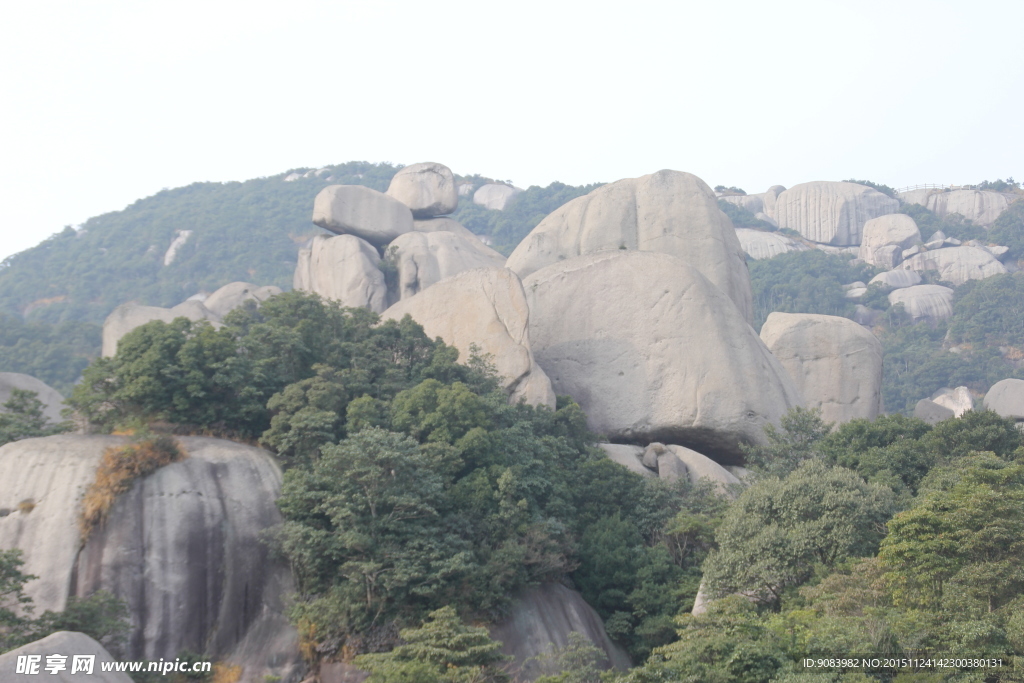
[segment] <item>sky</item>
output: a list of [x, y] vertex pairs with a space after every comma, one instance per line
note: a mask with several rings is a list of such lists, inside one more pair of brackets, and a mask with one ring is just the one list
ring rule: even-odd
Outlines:
[[338, 0], [217, 1], [8, 0], [0, 22], [0, 259], [31, 246], [55, 232], [159, 191], [199, 181], [239, 180], [353, 160], [445, 163], [457, 173], [508, 179], [520, 186], [611, 181], [668, 168], [694, 173], [708, 182], [759, 192], [772, 185], [855, 178], [901, 187], [918, 183], [961, 184], [1024, 175], [1024, 41], [1024, 2], [785, 1], [541, 2]]

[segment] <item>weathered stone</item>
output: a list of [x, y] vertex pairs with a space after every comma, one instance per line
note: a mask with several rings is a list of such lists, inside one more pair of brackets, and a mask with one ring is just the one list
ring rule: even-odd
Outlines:
[[904, 260], [908, 259], [913, 256], [918, 254], [922, 252], [921, 246], [916, 245], [908, 249], [905, 249], [902, 253], [902, 259]]
[[676, 454], [670, 450], [665, 450], [667, 451], [657, 456], [658, 472], [658, 477], [663, 480], [670, 483], [680, 480], [688, 480], [689, 476], [688, 471], [686, 466]]
[[536, 363], [531, 349], [530, 312], [521, 282], [513, 272], [503, 268], [481, 268], [463, 272], [436, 283], [415, 295], [397, 302], [383, 313], [382, 320], [400, 320], [407, 314], [421, 324], [429, 338], [439, 337], [458, 349], [463, 360], [470, 358], [473, 346], [478, 346], [481, 353], [490, 356], [512, 401], [524, 399], [528, 404], [555, 407], [555, 396], [548, 377]]
[[753, 214], [763, 213], [764, 205], [761, 195], [725, 195], [718, 198], [735, 205]]
[[605, 453], [609, 459], [633, 472], [642, 476], [651, 478], [657, 476], [656, 472], [643, 465], [641, 460], [644, 449], [638, 446], [613, 444], [607, 443], [600, 443], [599, 446]]
[[896, 269], [877, 274], [871, 279], [868, 284], [872, 284], [879, 283], [896, 289], [914, 286], [920, 284], [922, 280], [920, 274], [915, 271], [900, 269]]
[[887, 268], [893, 268], [904, 250], [921, 243], [921, 235], [913, 218], [904, 214], [895, 213], [872, 219], [866, 222], [863, 229], [863, 235], [859, 253], [859, 257], [867, 263]]
[[867, 307], [859, 303], [855, 307], [855, 313], [853, 319], [855, 322], [866, 327], [873, 327], [883, 313], [878, 310]]
[[449, 214], [455, 211], [459, 202], [453, 174], [447, 166], [432, 162], [423, 162], [407, 166], [398, 171], [392, 179], [386, 194], [408, 206], [415, 218], [425, 218]]
[[216, 315], [221, 317], [250, 300], [260, 303], [271, 297], [282, 293], [281, 288], [274, 286], [258, 286], [243, 282], [234, 282], [221, 287], [210, 295], [202, 302], [205, 307]]
[[[56, 683], [133, 683], [127, 673], [103, 670], [103, 665], [116, 661], [101, 644], [83, 633], [68, 631], [59, 631], [0, 655], [0, 683], [22, 683], [39, 678]], [[38, 670], [35, 675], [16, 673], [19, 657], [40, 656]], [[88, 674], [81, 671], [71, 674], [74, 655], [94, 656], [92, 669]], [[49, 655], [61, 655], [65, 657], [63, 670], [51, 674], [46, 668]]]
[[952, 305], [953, 289], [937, 285], [917, 285], [894, 290], [888, 294], [888, 299], [891, 305], [901, 304], [914, 322], [925, 320], [937, 321], [950, 317], [952, 313]]
[[64, 398], [59, 392], [37, 378], [25, 374], [17, 373], [0, 372], [0, 406], [8, 402], [14, 390], [21, 390], [35, 392], [39, 401], [43, 404], [42, 412], [44, 417], [51, 423], [56, 423], [62, 420], [61, 412], [63, 408]]
[[724, 463], [742, 461], [740, 442], [762, 443], [764, 425], [777, 421], [790, 407], [801, 404], [799, 395], [786, 372], [723, 293], [683, 259], [666, 254], [617, 250], [573, 258], [539, 270], [523, 281], [531, 311], [530, 336], [538, 363], [544, 368], [558, 393], [571, 395], [583, 408], [594, 431], [621, 442], [647, 443], [657, 441], [693, 447]]
[[937, 271], [941, 279], [959, 285], [973, 279], [982, 279], [1007, 272], [1007, 268], [985, 249], [974, 247], [961, 246], [944, 248], [922, 252], [911, 257], [900, 264], [901, 268], [923, 272], [931, 270]]
[[639, 178], [617, 181], [569, 202], [550, 214], [525, 238], [508, 259], [507, 266], [524, 277], [546, 266], [577, 256], [604, 251], [634, 251], [663, 253], [677, 256], [700, 271], [709, 281], [729, 296], [748, 322], [752, 319], [752, 294], [744, 254], [730, 220], [719, 208], [714, 193], [702, 180], [688, 173], [665, 170]]
[[647, 445], [642, 454], [642, 464], [646, 467], [650, 468], [656, 471], [658, 470], [658, 458], [666, 452], [664, 444], [654, 442]]
[[984, 398], [984, 407], [997, 413], [1004, 418], [1008, 418], [1018, 421], [1024, 421], [1024, 380], [1010, 378], [994, 383]]
[[778, 196], [787, 189], [783, 186], [779, 185], [774, 185], [768, 189], [765, 193], [762, 193], [763, 211], [775, 222], [775, 208]]
[[569, 642], [569, 634], [574, 631], [583, 635], [600, 650], [606, 659], [602, 666], [625, 671], [632, 665], [628, 655], [608, 637], [601, 618], [583, 599], [577, 592], [557, 583], [549, 583], [527, 590], [514, 601], [506, 616], [489, 628], [491, 637], [503, 644], [502, 651], [513, 658], [511, 674], [515, 680], [531, 681], [542, 675], [558, 674], [553, 662], [546, 663], [538, 657], [558, 648], [564, 648]]
[[845, 297], [852, 299], [863, 297], [862, 296], [867, 293], [867, 288], [863, 286], [858, 287], [854, 287], [849, 289], [845, 291]]
[[761, 212], [755, 214], [755, 218], [762, 221], [767, 223], [773, 227], [777, 229], [779, 227], [777, 222], [771, 217], [765, 213]]
[[841, 423], [860, 418], [872, 420], [881, 413], [882, 345], [871, 332], [852, 320], [835, 316], [773, 312], [768, 317], [760, 333], [761, 338], [791, 376], [807, 407], [821, 409], [822, 418], [827, 422]]
[[695, 485], [699, 484], [701, 480], [706, 480], [714, 484], [719, 493], [728, 493], [731, 485], [740, 483], [740, 481], [732, 472], [708, 457], [691, 449], [676, 445], [669, 445], [665, 447], [673, 457], [685, 467], [686, 475], [691, 483]]
[[466, 238], [470, 238], [479, 240], [479, 237], [456, 221], [449, 217], [438, 217], [427, 219], [418, 219], [414, 221], [413, 228], [415, 232], [427, 233], [434, 232], [451, 232]]
[[384, 274], [380, 267], [380, 257], [376, 249], [369, 243], [353, 235], [343, 235], [333, 236], [319, 235], [313, 238], [310, 248], [300, 250], [293, 283], [294, 290], [311, 292], [350, 307], [363, 307], [378, 313], [387, 308], [388, 292]]
[[947, 419], [954, 418], [954, 411], [944, 406], [942, 406], [928, 399], [921, 399], [916, 403], [913, 416], [926, 422], [932, 425]]
[[860, 245], [863, 226], [871, 219], [896, 212], [899, 207], [898, 201], [872, 188], [855, 183], [818, 181], [797, 185], [780, 194], [776, 201], [773, 216], [782, 228], [794, 229], [811, 241], [839, 246]]
[[776, 233], [744, 228], [737, 228], [736, 233], [743, 250], [749, 257], [755, 260], [770, 258], [784, 253], [807, 250], [808, 247], [786, 236]]
[[481, 205], [488, 209], [497, 210], [504, 210], [508, 204], [516, 195], [520, 194], [523, 190], [505, 184], [489, 183], [477, 189], [473, 196], [473, 200], [474, 204]]
[[966, 412], [973, 409], [973, 399], [967, 387], [962, 386], [954, 389], [946, 388], [940, 389], [931, 396], [930, 400], [939, 405], [953, 411], [955, 417], [960, 417]]
[[464, 271], [476, 268], [504, 268], [505, 257], [485, 245], [474, 236], [468, 238], [456, 233], [447, 231], [421, 232], [413, 231], [397, 238], [388, 246], [388, 253], [397, 268], [398, 282], [398, 291], [391, 294], [397, 300], [408, 298], [439, 281]]
[[220, 317], [211, 311], [201, 302], [194, 300], [188, 300], [170, 309], [151, 306], [146, 306], [131, 302], [118, 306], [104, 321], [102, 333], [102, 356], [107, 357], [115, 356], [119, 340], [134, 329], [151, 321], [158, 320], [168, 323], [179, 317], [184, 317], [194, 322], [206, 320], [219, 326]]
[[967, 190], [952, 190], [954, 191], [932, 193], [927, 196], [925, 206], [939, 216], [943, 217], [952, 214], [958, 214], [982, 226], [990, 226], [1001, 213], [1009, 206], [1010, 202], [1006, 195], [991, 191]]
[[898, 196], [905, 204], [918, 204], [925, 207], [929, 196], [937, 192], [942, 192], [942, 189], [928, 188], [913, 190], [897, 194]]
[[376, 246], [382, 247], [400, 235], [413, 230], [413, 216], [410, 208], [397, 199], [367, 187], [355, 185], [332, 185], [323, 189], [315, 198], [312, 221], [316, 225], [335, 233], [354, 235]]

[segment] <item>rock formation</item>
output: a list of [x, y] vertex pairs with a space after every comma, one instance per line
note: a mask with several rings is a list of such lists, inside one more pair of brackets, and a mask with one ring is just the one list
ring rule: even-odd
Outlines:
[[888, 295], [888, 299], [891, 305], [902, 304], [914, 322], [925, 320], [937, 321], [950, 317], [952, 313], [952, 305], [953, 289], [938, 285], [916, 285], [895, 290]]
[[883, 215], [895, 213], [899, 206], [898, 201], [872, 188], [855, 183], [818, 181], [797, 185], [781, 193], [777, 198], [772, 216], [778, 222], [780, 227], [794, 229], [811, 241], [839, 246], [860, 245], [863, 225], [868, 221]]
[[219, 325], [220, 317], [208, 309], [203, 303], [193, 300], [188, 300], [172, 308], [165, 308], [143, 305], [131, 302], [120, 305], [105, 319], [102, 331], [102, 355], [107, 358], [116, 354], [117, 346], [120, 339], [134, 329], [151, 321], [158, 320], [168, 323], [181, 316], [195, 322], [203, 319]]
[[920, 284], [922, 281], [920, 274], [915, 271], [900, 269], [894, 269], [876, 275], [869, 281], [868, 285], [878, 283], [896, 289], [909, 287]]
[[504, 268], [505, 257], [482, 243], [474, 236], [468, 238], [450, 231], [418, 232], [414, 231], [401, 236], [393, 241], [388, 248], [388, 256], [392, 258], [397, 269], [398, 281], [398, 291], [392, 294], [395, 299], [404, 299], [414, 295], [439, 281], [464, 271], [476, 268]]
[[755, 214], [763, 212], [764, 206], [762, 195], [727, 195], [719, 197], [719, 199], [735, 205], [753, 214]]
[[762, 199], [764, 213], [776, 222], [775, 211], [778, 196], [787, 189], [784, 186], [776, 185], [769, 188], [766, 192], [761, 195]]
[[448, 217], [437, 217], [435, 218], [414, 220], [413, 231], [426, 233], [442, 231], [447, 232], [451, 232], [468, 239], [475, 239], [479, 241], [479, 237], [456, 221]]
[[317, 235], [307, 249], [300, 250], [293, 285], [294, 289], [318, 294], [327, 299], [340, 302], [343, 306], [364, 307], [379, 313], [386, 309], [388, 301], [388, 290], [384, 274], [380, 266], [380, 257], [377, 251], [370, 243], [352, 235], [333, 236]]
[[442, 164], [431, 162], [424, 162], [407, 166], [398, 171], [392, 179], [386, 194], [406, 205], [411, 211], [414, 218], [426, 218], [453, 213], [458, 206], [458, 195], [453, 174], [450, 169]]
[[211, 294], [202, 302], [205, 307], [215, 315], [222, 318], [236, 308], [251, 300], [260, 303], [272, 297], [282, 293], [281, 288], [274, 286], [259, 286], [244, 282], [234, 282], [223, 286]]
[[25, 374], [0, 372], [0, 407], [9, 401], [14, 390], [21, 390], [35, 392], [39, 401], [43, 404], [43, 415], [50, 423], [56, 423], [62, 420], [61, 412], [63, 408], [64, 398], [59, 392], [37, 378]]
[[984, 398], [984, 407], [997, 413], [1002, 417], [1012, 419], [1019, 423], [1024, 421], [1024, 380], [1010, 378], [994, 383]]
[[929, 399], [934, 403], [953, 411], [954, 417], [960, 417], [966, 412], [972, 410], [974, 406], [973, 402], [973, 398], [968, 388], [963, 385], [954, 389], [947, 388], [943, 388], [935, 392]]
[[759, 336], [790, 375], [808, 408], [820, 408], [825, 422], [841, 423], [860, 418], [872, 420], [881, 413], [882, 345], [870, 331], [849, 319], [835, 316], [773, 312], [768, 316]]
[[[56, 683], [79, 683], [86, 681], [97, 683], [133, 683], [132, 679], [124, 672], [103, 672], [102, 664], [116, 661], [102, 645], [83, 633], [68, 631], [58, 631], [46, 637], [0, 655], [0, 683], [22, 683], [36, 679], [40, 679]], [[35, 675], [16, 673], [19, 656], [40, 656], [38, 670]], [[92, 671], [85, 673], [81, 671], [72, 674], [74, 655], [95, 656], [92, 666]], [[62, 655], [67, 658], [63, 661], [65, 669], [56, 673], [51, 673], [45, 669], [49, 655]]]
[[557, 393], [571, 395], [587, 413], [591, 428], [617, 442], [645, 444], [654, 441], [691, 447], [726, 465], [742, 461], [740, 442], [762, 443], [764, 425], [778, 420], [790, 407], [800, 404], [800, 397], [789, 377], [726, 295], [685, 260], [668, 254], [614, 250], [574, 258], [545, 267], [526, 278], [523, 283], [530, 306], [530, 337], [537, 361], [551, 379]]
[[690, 449], [676, 445], [667, 445], [655, 442], [644, 447], [632, 445], [603, 443], [599, 445], [609, 459], [644, 477], [656, 477], [670, 481], [683, 477], [695, 485], [705, 479], [716, 485], [721, 492], [727, 493], [730, 485], [740, 483], [740, 479], [734, 474], [708, 457]]
[[967, 190], [954, 190], [945, 192], [934, 192], [927, 195], [924, 205], [940, 217], [952, 214], [959, 214], [979, 225], [990, 226], [995, 220], [1008, 206], [1010, 202], [1006, 195], [991, 191]]
[[400, 320], [407, 314], [421, 324], [429, 338], [439, 337], [459, 350], [461, 360], [469, 360], [473, 345], [478, 345], [480, 354], [489, 355], [513, 402], [523, 398], [528, 404], [555, 407], [555, 395], [548, 377], [535, 361], [531, 347], [530, 312], [522, 284], [514, 273], [504, 268], [481, 268], [463, 272], [443, 280], [411, 297], [403, 299], [386, 310], [382, 316], [383, 320]]
[[938, 404], [928, 399], [921, 399], [916, 403], [913, 416], [926, 422], [929, 424], [934, 425], [941, 421], [955, 417], [954, 411], [947, 407]]
[[482, 186], [476, 190], [473, 195], [473, 200], [474, 204], [481, 205], [488, 209], [497, 210], [504, 210], [511, 199], [522, 192], [522, 190], [508, 185], [495, 183], [489, 183]]
[[1007, 272], [1006, 267], [993, 256], [991, 252], [983, 248], [966, 246], [956, 246], [920, 252], [904, 261], [900, 267], [921, 272], [932, 270], [937, 271], [941, 279], [959, 286], [972, 279], [982, 279]]
[[804, 251], [809, 249], [803, 244], [783, 235], [776, 233], [744, 228], [737, 228], [736, 233], [743, 250], [751, 259], [757, 260], [771, 258], [780, 254], [795, 251]]
[[[893, 213], [869, 220], [864, 225], [859, 257], [866, 262], [873, 265], [884, 265], [884, 267], [892, 267], [895, 255], [901, 256], [904, 250], [922, 242], [920, 232], [912, 217], [904, 214]], [[888, 248], [886, 255], [879, 254], [876, 259], [876, 251]]]
[[312, 219], [313, 223], [334, 233], [354, 235], [378, 247], [383, 246], [397, 237], [413, 229], [413, 216], [410, 208], [397, 199], [364, 186], [350, 185], [332, 185], [321, 190], [315, 199]]
[[664, 170], [644, 177], [617, 181], [567, 203], [547, 216], [524, 240], [508, 259], [507, 266], [524, 278], [542, 268], [566, 259], [597, 252], [622, 250], [671, 254], [680, 258], [696, 269], [730, 298], [748, 322], [752, 319], [752, 295], [744, 254], [730, 220], [719, 208], [714, 193], [702, 180], [688, 173]]

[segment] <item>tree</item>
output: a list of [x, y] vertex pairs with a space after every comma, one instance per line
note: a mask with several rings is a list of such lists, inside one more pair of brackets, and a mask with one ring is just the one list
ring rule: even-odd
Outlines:
[[0, 407], [0, 446], [6, 443], [26, 438], [52, 435], [66, 431], [69, 427], [68, 423], [50, 424], [43, 413], [43, 405], [36, 392], [14, 389], [9, 400]]
[[584, 635], [576, 631], [569, 631], [567, 645], [537, 658], [541, 663], [548, 663], [557, 673], [553, 675], [542, 676], [536, 679], [536, 683], [601, 683], [601, 667], [607, 660], [603, 652], [598, 648]]
[[769, 422], [763, 430], [769, 445], [763, 446], [743, 446], [748, 464], [759, 474], [767, 476], [784, 476], [796, 469], [803, 462], [819, 456], [819, 443], [830, 431], [832, 424], [822, 421], [820, 409], [807, 409], [797, 406], [788, 411], [780, 421], [781, 431]]

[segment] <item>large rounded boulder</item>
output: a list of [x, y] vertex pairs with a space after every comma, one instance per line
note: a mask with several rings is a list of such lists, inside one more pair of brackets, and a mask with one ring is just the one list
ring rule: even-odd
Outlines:
[[[0, 655], [0, 683], [21, 683], [38, 678], [56, 683], [71, 683], [87, 681], [93, 683], [133, 683], [133, 679], [123, 672], [115, 671], [104, 671], [104, 665], [117, 661], [98, 641], [82, 633], [71, 631], [59, 631]], [[37, 657], [37, 671], [30, 673], [18, 673], [20, 658]], [[65, 669], [51, 672], [46, 669], [47, 658], [54, 655], [62, 656]], [[74, 670], [75, 655], [93, 658], [90, 670]]]
[[897, 289], [889, 293], [888, 298], [891, 305], [901, 304], [914, 322], [925, 320], [935, 322], [951, 317], [952, 311], [953, 289], [939, 285], [923, 284]]
[[913, 218], [908, 215], [896, 213], [878, 217], [867, 221], [864, 225], [859, 257], [866, 262], [873, 265], [890, 265], [885, 258], [875, 255], [878, 250], [888, 247], [897, 247], [898, 253], [922, 242], [921, 234]]
[[788, 237], [777, 233], [744, 228], [737, 228], [736, 233], [743, 250], [751, 259], [758, 260], [770, 258], [785, 253], [796, 251], [805, 251], [809, 249], [807, 246]]
[[494, 183], [488, 183], [477, 189], [473, 194], [473, 203], [492, 210], [504, 210], [508, 204], [516, 195], [520, 194], [523, 190], [509, 185]]
[[407, 166], [398, 171], [392, 179], [386, 194], [407, 206], [411, 211], [414, 218], [426, 218], [453, 213], [458, 206], [458, 195], [452, 171], [445, 165], [433, 162], [423, 162]]
[[774, 356], [781, 362], [794, 382], [808, 408], [820, 408], [822, 419], [828, 422], [842, 423], [859, 418], [873, 420], [881, 413], [882, 349], [880, 342], [871, 332], [852, 320], [836, 316], [772, 312], [761, 329], [760, 336]]
[[781, 227], [795, 230], [807, 239], [815, 242], [837, 246], [857, 246], [861, 244], [862, 229], [867, 221], [888, 214], [895, 213], [899, 207], [899, 201], [867, 186], [855, 183], [819, 181], [799, 184], [781, 193], [776, 200], [772, 216]]
[[413, 230], [413, 213], [406, 204], [388, 195], [364, 186], [354, 185], [331, 185], [318, 192], [314, 202], [312, 222], [320, 227], [335, 233], [354, 235], [378, 247], [382, 247], [400, 235]]
[[923, 202], [926, 207], [940, 217], [952, 214], [959, 214], [979, 225], [990, 226], [1003, 211], [1009, 206], [1010, 202], [1006, 195], [991, 191], [967, 190], [955, 190], [946, 192], [933, 192], [928, 194]]
[[900, 267], [918, 272], [937, 271], [941, 279], [959, 285], [973, 279], [981, 279], [1008, 272], [1005, 266], [988, 250], [980, 247], [964, 246], [954, 246], [924, 251], [912, 256], [902, 263]]
[[278, 286], [259, 286], [245, 282], [233, 282], [223, 286], [211, 294], [202, 302], [205, 307], [219, 317], [224, 317], [231, 311], [243, 305], [248, 301], [254, 301], [257, 305], [270, 298], [283, 292]]
[[567, 203], [547, 216], [523, 241], [508, 258], [507, 266], [523, 278], [545, 267], [577, 256], [606, 251], [640, 251], [674, 255], [693, 267], [728, 296], [747, 321], [752, 319], [752, 292], [744, 254], [731, 222], [719, 207], [713, 191], [699, 178], [689, 173], [664, 170], [650, 175], [617, 181]]
[[388, 258], [392, 259], [397, 272], [397, 291], [392, 295], [397, 299], [404, 299], [414, 295], [440, 281], [464, 271], [479, 268], [504, 268], [505, 257], [485, 245], [474, 236], [466, 236], [452, 232], [439, 230], [431, 232], [411, 232], [399, 237], [388, 246]]
[[789, 408], [802, 403], [798, 392], [786, 373], [728, 297], [688, 262], [668, 254], [616, 250], [572, 258], [538, 270], [523, 281], [530, 306], [530, 336], [536, 360], [549, 376], [557, 393], [571, 395], [587, 413], [591, 428], [614, 442], [645, 444], [654, 441], [688, 446], [725, 465], [742, 462], [741, 443], [762, 443], [764, 426], [778, 421]]
[[102, 356], [107, 357], [115, 356], [119, 340], [134, 329], [149, 322], [157, 320], [168, 323], [179, 317], [184, 317], [194, 322], [205, 320], [218, 325], [221, 318], [199, 301], [189, 300], [171, 308], [166, 308], [142, 305], [134, 302], [124, 303], [113, 310], [105, 320], [102, 329]]
[[1009, 418], [1019, 422], [1024, 421], [1024, 380], [1010, 378], [995, 382], [984, 397], [984, 407], [997, 413], [1004, 418]]
[[352, 235], [333, 236], [319, 235], [314, 237], [309, 247], [300, 250], [293, 280], [293, 289], [315, 293], [326, 299], [333, 300], [350, 307], [363, 307], [378, 313], [386, 309], [388, 301], [388, 290], [384, 273], [381, 269], [381, 259], [376, 249], [368, 242]]

